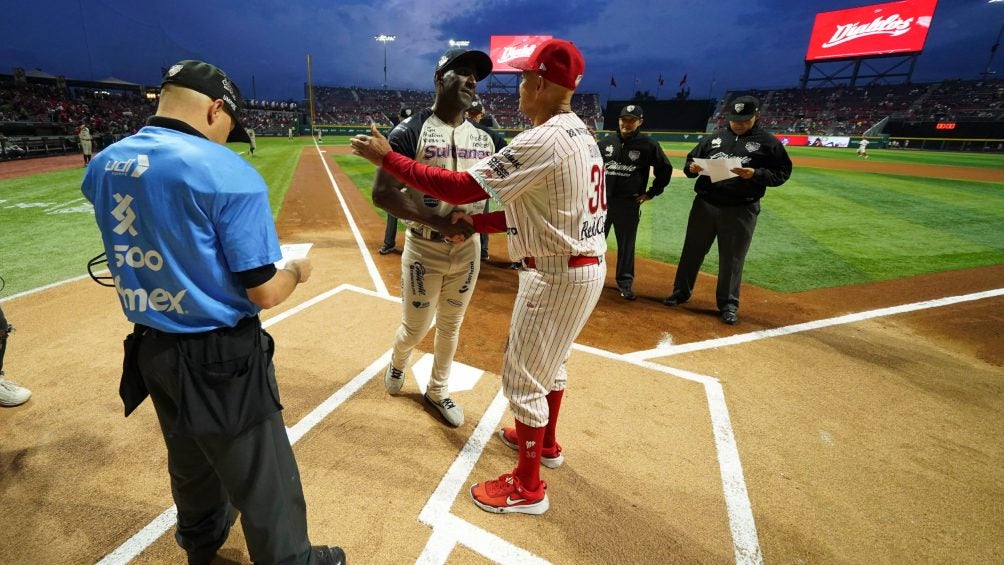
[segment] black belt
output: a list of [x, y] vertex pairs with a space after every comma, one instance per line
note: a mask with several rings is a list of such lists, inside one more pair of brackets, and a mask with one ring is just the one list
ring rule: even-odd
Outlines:
[[430, 234], [427, 238], [423, 229], [417, 228], [409, 228], [412, 234], [421, 238], [426, 239], [433, 241], [444, 241], [444, 236], [442, 233], [435, 231], [430, 231], [429, 234]]
[[223, 327], [202, 332], [190, 333], [167, 332], [139, 324], [137, 324], [143, 335], [149, 335], [153, 337], [171, 337], [181, 339], [200, 339], [215, 334], [219, 335], [236, 334], [246, 331], [252, 326], [260, 326], [260, 320], [258, 316], [243, 317], [234, 327]]

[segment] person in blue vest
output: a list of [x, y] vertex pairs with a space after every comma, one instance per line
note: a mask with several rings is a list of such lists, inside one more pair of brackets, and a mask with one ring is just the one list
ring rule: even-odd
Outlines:
[[167, 449], [172, 492], [177, 508], [177, 542], [187, 553], [189, 563], [209, 563], [226, 540], [239, 510], [250, 558], [257, 563], [345, 563], [345, 554], [339, 547], [311, 546], [307, 535], [306, 510], [299, 473], [284, 424], [272, 360], [274, 340], [262, 329], [258, 311], [280, 305], [312, 273], [309, 259], [289, 261], [282, 270], [274, 267], [281, 254], [263, 177], [224, 143], [250, 141], [240, 119], [245, 103], [238, 88], [219, 68], [201, 61], [186, 60], [173, 65], [164, 76], [157, 112], [138, 133], [108, 147], [91, 160], [82, 184], [82, 193], [92, 203], [121, 308], [136, 328], [127, 338], [120, 391], [127, 416], [149, 395], [156, 411]]

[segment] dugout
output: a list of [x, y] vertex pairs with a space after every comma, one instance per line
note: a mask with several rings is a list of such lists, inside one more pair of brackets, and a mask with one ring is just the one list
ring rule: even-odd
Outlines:
[[708, 99], [702, 100], [648, 100], [644, 101], [624, 100], [608, 100], [604, 114], [603, 130], [618, 130], [618, 118], [621, 110], [625, 105], [636, 104], [641, 106], [644, 112], [644, 123], [642, 127], [642, 132], [665, 131], [676, 131], [691, 132], [704, 130], [714, 108], [713, 101]]

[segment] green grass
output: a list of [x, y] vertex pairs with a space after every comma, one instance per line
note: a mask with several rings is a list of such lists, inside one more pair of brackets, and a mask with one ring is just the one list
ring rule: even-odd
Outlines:
[[[80, 168], [0, 181], [0, 274], [7, 283], [1, 295], [6, 296], [62, 280], [86, 274], [86, 261], [104, 251], [91, 209], [79, 190], [85, 169]], [[286, 138], [258, 138], [255, 158], [249, 160], [264, 177], [270, 189], [269, 197], [273, 216], [277, 216], [293, 175], [303, 146], [312, 145], [309, 138], [300, 138], [290, 143]], [[232, 148], [247, 157], [247, 144], [233, 144]]]
[[[948, 180], [796, 167], [791, 180], [782, 187], [768, 189], [744, 272], [745, 282], [783, 292], [847, 285], [1004, 263], [1004, 184]], [[4, 296], [86, 273], [86, 260], [102, 251], [92, 212], [58, 213], [51, 205], [67, 204], [70, 211], [77, 203], [83, 168], [0, 182], [0, 243], [0, 274], [8, 280]], [[637, 241], [637, 256], [677, 264], [693, 195], [693, 180], [675, 177], [664, 195], [644, 205]], [[255, 159], [249, 159], [269, 183], [273, 213], [277, 215], [304, 146], [312, 144], [311, 139], [259, 138]], [[976, 154], [887, 151], [870, 153], [903, 162], [972, 166], [993, 166], [994, 157]], [[362, 159], [349, 155], [331, 155], [369, 202], [375, 169]], [[810, 155], [854, 159], [853, 149], [792, 148]], [[718, 259], [714, 245], [704, 261], [704, 271], [716, 274]], [[347, 145], [348, 137], [327, 136], [323, 145]], [[689, 150], [693, 143], [666, 143], [667, 148]], [[23, 207], [42, 202], [50, 207]], [[682, 159], [673, 157], [675, 167], [682, 165]], [[233, 149], [246, 151], [246, 146], [235, 145]], [[673, 281], [664, 281], [668, 293]], [[607, 241], [615, 249], [615, 237]], [[387, 214], [373, 207], [382, 218]]]
[[[958, 152], [908, 151], [900, 149], [876, 149], [868, 148], [869, 161], [873, 162], [971, 167], [982, 168], [993, 168], [1002, 170], [1000, 182], [1004, 182], [1004, 155], [969, 152]], [[787, 151], [792, 158], [806, 157], [846, 161], [858, 159], [856, 152], [857, 147], [855, 143], [853, 147], [845, 148], [811, 147], [788, 147]], [[696, 146], [697, 140], [692, 143], [676, 142], [661, 142], [661, 146], [666, 150], [688, 152]], [[673, 156], [671, 161], [675, 167], [682, 167], [685, 159]]]

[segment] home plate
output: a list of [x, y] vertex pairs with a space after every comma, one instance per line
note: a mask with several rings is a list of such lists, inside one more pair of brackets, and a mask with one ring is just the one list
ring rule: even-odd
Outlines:
[[[476, 385], [480, 377], [484, 374], [483, 370], [454, 361], [450, 372], [449, 387], [449, 392], [458, 392], [472, 390]], [[416, 382], [422, 394], [426, 392], [433, 364], [433, 354], [425, 354], [416, 362], [412, 365], [411, 369]]]

